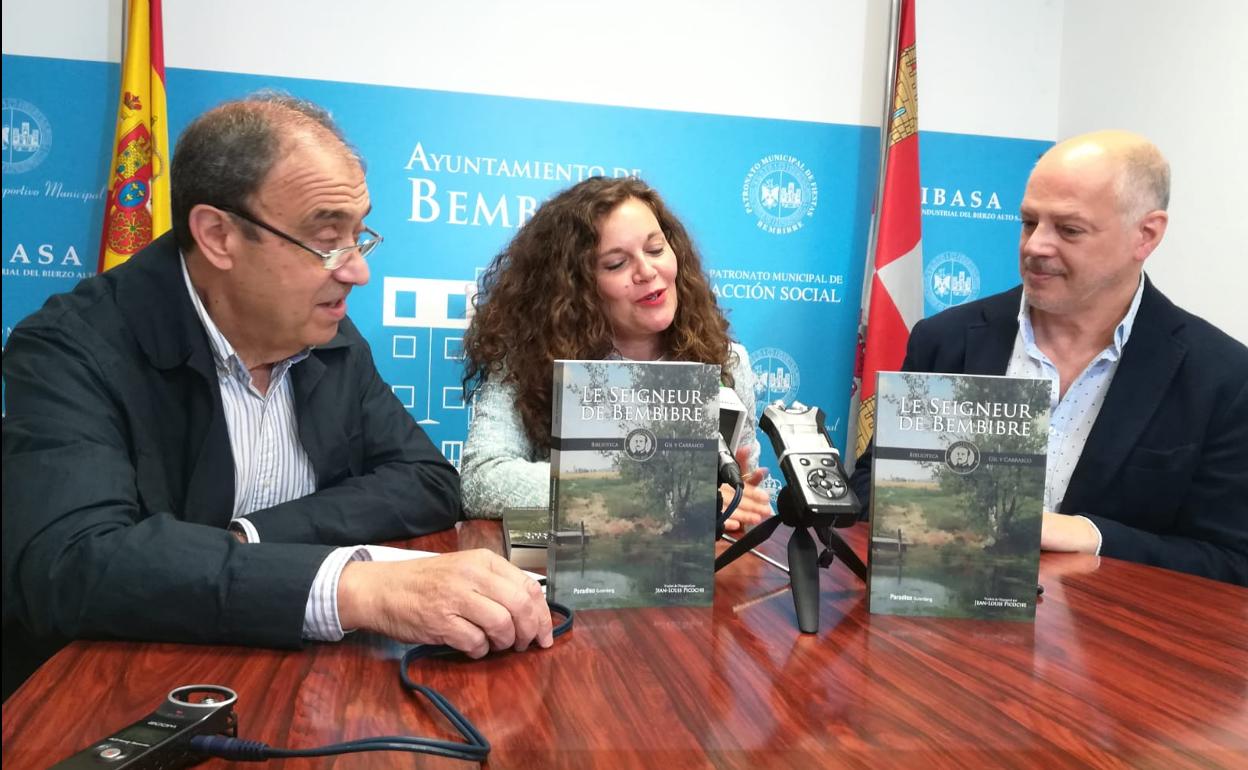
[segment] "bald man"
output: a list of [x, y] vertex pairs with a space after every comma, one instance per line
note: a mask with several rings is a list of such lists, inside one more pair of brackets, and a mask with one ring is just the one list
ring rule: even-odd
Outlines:
[[[1022, 203], [1019, 259], [1021, 287], [951, 309], [915, 324], [902, 368], [907, 371], [1044, 377], [1054, 383], [1041, 549], [1097, 553], [1248, 586], [1248, 348], [1203, 320], [1173, 305], [1143, 273], [1144, 263], [1160, 243], [1168, 225], [1169, 165], [1158, 149], [1145, 138], [1125, 131], [1100, 131], [1061, 141], [1041, 157], [1029, 179]], [[861, 499], [869, 500], [870, 452], [858, 462], [852, 482]]]

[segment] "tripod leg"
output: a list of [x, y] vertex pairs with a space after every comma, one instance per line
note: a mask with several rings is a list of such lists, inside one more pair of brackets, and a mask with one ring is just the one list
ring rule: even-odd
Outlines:
[[860, 579], [865, 583], [867, 579], [867, 567], [852, 548], [829, 527], [816, 527], [816, 532], [823, 544], [837, 557]]
[[788, 543], [788, 557], [792, 589], [799, 629], [804, 633], [817, 633], [819, 618], [819, 605], [818, 556], [814, 541], [806, 527], [796, 527]]
[[735, 543], [718, 556], [715, 561], [714, 570], [718, 571], [768, 538], [781, 522], [779, 517], [772, 517], [747, 532]]

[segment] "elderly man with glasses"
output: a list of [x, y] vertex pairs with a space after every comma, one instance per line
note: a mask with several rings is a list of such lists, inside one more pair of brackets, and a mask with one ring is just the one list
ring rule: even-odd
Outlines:
[[113, 638], [296, 647], [308, 640], [338, 640], [350, 629], [374, 630], [407, 642], [446, 642], [477, 657], [492, 649], [551, 644], [551, 621], [538, 585], [493, 553], [470, 552], [405, 562], [373, 561], [359, 544], [405, 538], [450, 527], [461, 515], [458, 476], [378, 376], [369, 348], [346, 314], [347, 294], [370, 277], [366, 258], [383, 240], [363, 222], [371, 206], [361, 161], [323, 109], [285, 95], [263, 94], [219, 106], [194, 121], [180, 137], [171, 166], [174, 230], [113, 271], [85, 280], [71, 293], [54, 297], [12, 332], [4, 356], [7, 412], [3, 443], [3, 535], [5, 696], [43, 659], [73, 638]]

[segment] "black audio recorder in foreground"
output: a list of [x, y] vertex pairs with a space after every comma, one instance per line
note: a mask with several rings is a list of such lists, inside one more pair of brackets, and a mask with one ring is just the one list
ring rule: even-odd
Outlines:
[[53, 766], [52, 770], [99, 770], [103, 768], [122, 768], [129, 770], [144, 768], [185, 768], [206, 760], [208, 756], [190, 749], [190, 739], [199, 735], [237, 735], [237, 720], [234, 708], [238, 696], [232, 689], [215, 685], [189, 685], [172, 690], [164, 702], [148, 716], [96, 742], [89, 747]]

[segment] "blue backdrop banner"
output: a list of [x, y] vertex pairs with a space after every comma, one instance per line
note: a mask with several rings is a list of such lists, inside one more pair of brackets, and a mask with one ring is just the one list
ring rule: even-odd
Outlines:
[[[213, 104], [266, 87], [286, 91], [327, 106], [365, 159], [374, 209], [368, 223], [387, 240], [370, 258], [372, 280], [351, 294], [348, 312], [370, 342], [382, 377], [448, 457], [458, 463], [471, 407], [462, 393], [460, 348], [475, 282], [484, 267], [547, 196], [591, 175], [638, 175], [658, 189], [690, 231], [703, 256], [712, 285], [759, 377], [758, 403], [794, 399], [824, 407], [837, 446], [843, 446], [865, 254], [878, 164], [878, 128], [599, 106], [332, 82], [172, 69], [167, 72], [171, 137]], [[3, 334], [48, 297], [92, 273], [98, 248], [111, 126], [118, 84], [118, 65], [5, 55], [4, 64]], [[1017, 208], [1030, 164], [1049, 143], [929, 133], [921, 135], [928, 313], [1017, 284]]]

